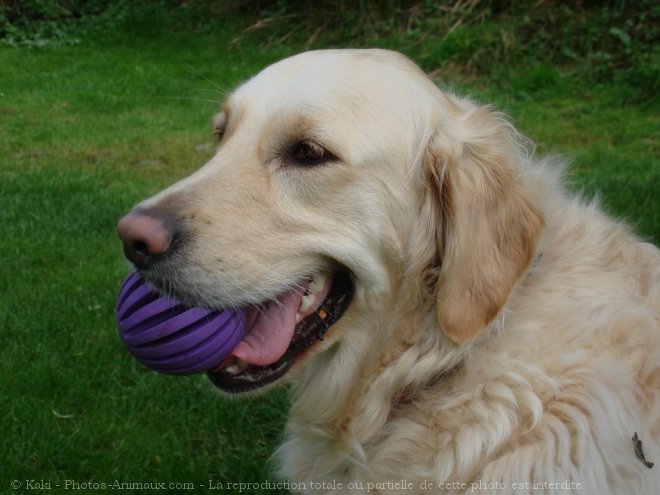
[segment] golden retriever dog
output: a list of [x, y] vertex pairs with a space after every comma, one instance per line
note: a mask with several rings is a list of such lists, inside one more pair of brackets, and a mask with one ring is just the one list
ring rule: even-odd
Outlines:
[[327, 50], [303, 53], [273, 64], [229, 94], [214, 124], [219, 143], [216, 154], [195, 173], [136, 206], [119, 224], [126, 252], [144, 277], [159, 290], [194, 306], [247, 308], [249, 330], [229, 358], [207, 374], [218, 388], [234, 395], [289, 382], [292, 400], [284, 441], [275, 456], [281, 477], [295, 493], [427, 494], [432, 493], [514, 493], [657, 494], [660, 487], [660, 427], [660, 251], [634, 236], [627, 227], [567, 190], [562, 183], [562, 166], [557, 158], [535, 158], [507, 118], [490, 107], [442, 91], [403, 55], [383, 50]]

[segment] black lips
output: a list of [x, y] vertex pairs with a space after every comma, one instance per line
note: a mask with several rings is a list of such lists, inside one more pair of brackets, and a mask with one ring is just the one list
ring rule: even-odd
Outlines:
[[223, 370], [209, 371], [207, 375], [213, 384], [220, 389], [229, 393], [241, 393], [259, 388], [274, 382], [284, 376], [293, 365], [297, 357], [305, 350], [319, 340], [322, 340], [332, 325], [338, 321], [350, 304], [353, 296], [353, 286], [351, 274], [347, 270], [343, 269], [334, 275], [332, 286], [328, 295], [319, 308], [314, 314], [308, 316], [296, 326], [292, 340], [289, 347], [283, 357], [271, 365], [262, 367], [258, 366], [250, 366], [236, 374], [231, 374]]

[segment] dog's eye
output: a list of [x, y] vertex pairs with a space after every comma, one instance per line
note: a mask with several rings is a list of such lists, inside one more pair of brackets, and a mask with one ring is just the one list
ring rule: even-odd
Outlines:
[[315, 165], [325, 163], [332, 159], [333, 155], [327, 150], [324, 147], [313, 141], [307, 140], [298, 143], [293, 146], [288, 154], [289, 160], [295, 164], [300, 165]]

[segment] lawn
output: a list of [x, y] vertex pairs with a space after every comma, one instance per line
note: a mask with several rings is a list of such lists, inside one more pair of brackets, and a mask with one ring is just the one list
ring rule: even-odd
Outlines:
[[[187, 487], [203, 493], [211, 483], [274, 481], [268, 460], [281, 436], [287, 408], [286, 389], [244, 401], [229, 400], [216, 394], [204, 376], [171, 378], [146, 371], [128, 355], [116, 335], [113, 303], [120, 283], [128, 270], [115, 231], [116, 220], [137, 201], [200, 166], [212, 153], [211, 118], [225, 92], [269, 63], [305, 48], [301, 43], [263, 45], [250, 37], [232, 45], [237, 29], [230, 21], [212, 34], [169, 33], [83, 38], [78, 45], [36, 48], [0, 46], [0, 318], [4, 355], [0, 362], [0, 432], [0, 493], [9, 490], [14, 479], [33, 493], [62, 493], [76, 486], [89, 494], [116, 483], [168, 483], [191, 484], [157, 491], [176, 493]], [[503, 69], [496, 78], [455, 76], [443, 70], [439, 84], [504, 108], [522, 132], [537, 142], [537, 153], [557, 152], [574, 158], [568, 174], [572, 185], [590, 197], [597, 194], [608, 212], [631, 222], [642, 237], [660, 243], [660, 161], [658, 157], [658, 100], [636, 100], [634, 86], [613, 82], [590, 84], [562, 68], [542, 63]], [[402, 47], [415, 59], [420, 45]], [[276, 488], [248, 493], [288, 493]], [[382, 39], [365, 44], [398, 45]], [[350, 39], [336, 45], [352, 46]]]

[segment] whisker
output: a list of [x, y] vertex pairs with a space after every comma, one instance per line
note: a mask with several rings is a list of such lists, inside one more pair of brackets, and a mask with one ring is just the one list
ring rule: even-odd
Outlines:
[[222, 87], [216, 83], [206, 77], [202, 75], [194, 69], [194, 67], [189, 64], [187, 64], [189, 70], [198, 77], [200, 77], [205, 80], [219, 90], [218, 92], [224, 96], [226, 95], [227, 91]]
[[209, 92], [210, 92], [224, 96], [227, 94], [224, 92], [209, 88], [201, 88], [199, 89], [193, 89], [185, 91], [186, 95], [188, 93]]
[[193, 97], [175, 96], [163, 96], [159, 98], [166, 99], [175, 99], [190, 100], [203, 101], [212, 103], [216, 105], [220, 105], [221, 103], [220, 101], [202, 98]]

